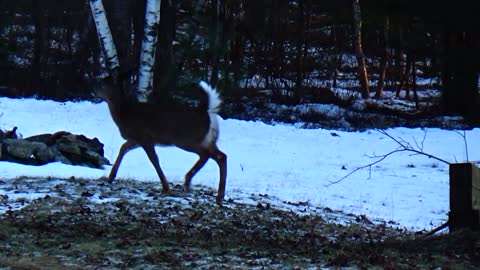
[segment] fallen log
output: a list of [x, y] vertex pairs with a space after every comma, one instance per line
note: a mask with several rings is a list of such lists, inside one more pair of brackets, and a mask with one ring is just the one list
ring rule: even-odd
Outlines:
[[66, 164], [86, 166], [96, 168], [100, 168], [111, 163], [104, 157], [103, 144], [96, 138], [90, 139], [83, 135], [76, 135], [65, 131], [61, 131], [51, 134], [41, 134], [22, 139], [16, 133], [16, 127], [9, 131], [0, 131], [0, 161], [6, 161], [30, 165], [43, 165], [52, 162], [61, 162]]

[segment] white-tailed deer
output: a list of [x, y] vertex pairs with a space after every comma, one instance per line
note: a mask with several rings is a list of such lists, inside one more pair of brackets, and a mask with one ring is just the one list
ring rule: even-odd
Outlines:
[[205, 164], [210, 157], [219, 165], [220, 177], [216, 202], [221, 206], [225, 193], [227, 166], [227, 157], [216, 145], [219, 133], [217, 115], [221, 100], [217, 92], [202, 80], [199, 85], [208, 96], [208, 101], [197, 108], [192, 108], [185, 105], [176, 104], [160, 105], [139, 102], [127, 95], [122, 89], [121, 82], [117, 82], [110, 76], [102, 81], [95, 91], [96, 95], [106, 100], [112, 117], [119, 129], [121, 135], [126, 141], [121, 147], [117, 158], [111, 170], [109, 177], [110, 183], [114, 180], [123, 157], [128, 151], [138, 147], [142, 147], [153, 165], [162, 183], [163, 192], [169, 192], [169, 185], [159, 163], [158, 157], [155, 151], [155, 145], [164, 146], [175, 146], [187, 151], [199, 154], [199, 159], [186, 174], [184, 185], [188, 191], [193, 177]]

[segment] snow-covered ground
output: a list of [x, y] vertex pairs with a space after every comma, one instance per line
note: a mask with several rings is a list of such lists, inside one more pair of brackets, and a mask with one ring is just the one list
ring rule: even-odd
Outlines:
[[[392, 221], [396, 225], [410, 229], [430, 229], [446, 221], [449, 207], [449, 192], [448, 165], [426, 157], [409, 153], [401, 153], [393, 155], [369, 169], [360, 170], [338, 183], [332, 184], [357, 168], [378, 160], [372, 156], [385, 154], [399, 147], [394, 141], [378, 131], [349, 132], [321, 129], [301, 129], [291, 125], [268, 125], [261, 122], [242, 121], [231, 119], [223, 120], [219, 119], [220, 129], [219, 147], [228, 155], [228, 172], [226, 197], [238, 201], [248, 201], [251, 194], [266, 194], [284, 201], [305, 203], [307, 208], [324, 207], [356, 214], [363, 214], [372, 220]], [[63, 130], [93, 138], [97, 137], [104, 144], [105, 156], [113, 162], [123, 141], [109, 114], [106, 103], [95, 104], [90, 102], [66, 103], [28, 99], [16, 99], [0, 98], [0, 129], [9, 130], [15, 126], [24, 137]], [[394, 128], [386, 131], [392, 136], [420, 147], [426, 152], [452, 162], [466, 161], [467, 155], [463, 137], [455, 131], [434, 128], [425, 130], [421, 129]], [[4, 162], [0, 162], [0, 180], [24, 176], [37, 176], [89, 178], [97, 178], [108, 175], [110, 166], [102, 170], [56, 163], [36, 167]], [[183, 183], [183, 176], [196, 161], [196, 155], [171, 147], [163, 148], [157, 147], [161, 165], [170, 182], [177, 184]], [[146, 181], [160, 181], [142, 149], [135, 149], [125, 156], [117, 177]], [[210, 161], [193, 179], [192, 185], [199, 184], [216, 189], [218, 184], [218, 169], [214, 161]], [[469, 161], [480, 161], [480, 129], [466, 131]], [[0, 190], [0, 195], [8, 193]]]

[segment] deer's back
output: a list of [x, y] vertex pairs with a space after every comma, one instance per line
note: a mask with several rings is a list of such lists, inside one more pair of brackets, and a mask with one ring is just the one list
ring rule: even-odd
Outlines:
[[122, 137], [128, 140], [133, 140], [140, 144], [145, 143], [152, 143], [162, 145], [175, 145], [179, 146], [194, 143], [201, 142], [209, 130], [210, 120], [208, 113], [197, 109], [178, 105], [160, 105], [144, 103], [132, 103], [134, 104], [124, 105], [123, 108], [118, 108], [118, 112], [112, 112], [112, 116], [120, 130]]

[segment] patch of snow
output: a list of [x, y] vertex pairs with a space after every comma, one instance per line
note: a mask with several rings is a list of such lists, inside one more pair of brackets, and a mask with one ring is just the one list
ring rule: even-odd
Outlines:
[[[226, 197], [248, 202], [251, 195], [265, 194], [285, 202], [308, 202], [308, 209], [327, 208], [366, 216], [372, 220], [385, 220], [410, 229], [430, 229], [447, 221], [449, 208], [449, 175], [448, 166], [422, 156], [399, 153], [368, 169], [358, 171], [336, 185], [330, 184], [356, 169], [377, 159], [370, 156], [385, 154], [399, 147], [390, 139], [376, 131], [355, 132], [321, 129], [305, 129], [283, 124], [269, 125], [262, 122], [219, 118], [220, 134], [218, 147], [228, 155], [228, 171]], [[89, 137], [97, 137], [104, 145], [105, 156], [113, 162], [123, 141], [111, 118], [106, 103], [74, 102], [63, 103], [41, 100], [0, 98], [0, 128], [9, 130], [16, 125], [24, 137], [63, 130]], [[419, 128], [391, 128], [386, 131], [394, 137], [412, 143], [423, 142], [423, 151], [453, 162], [465, 161], [466, 156], [463, 138], [455, 131], [434, 128], [428, 129], [424, 140], [424, 130]], [[3, 182], [16, 177], [89, 178], [96, 179], [107, 176], [111, 167], [107, 166], [104, 170], [54, 163], [41, 166], [30, 166], [0, 161], [0, 178]], [[198, 159], [196, 155], [172, 147], [162, 148], [156, 150], [167, 178], [174, 184], [183, 184], [183, 176]], [[159, 183], [158, 176], [142, 149], [135, 149], [126, 154], [118, 172], [118, 178], [131, 179]], [[201, 185], [214, 189], [218, 186], [218, 168], [214, 161], [209, 161], [192, 181], [194, 189]], [[480, 153], [475, 146], [480, 145], [480, 128], [466, 131], [470, 160], [480, 160]], [[330, 108], [316, 105], [299, 107], [300, 110], [333, 110]], [[30, 201], [44, 194], [40, 193], [16, 193]], [[0, 194], [14, 196], [15, 191], [3, 190], [0, 184]], [[104, 200], [94, 193], [94, 200]]]

